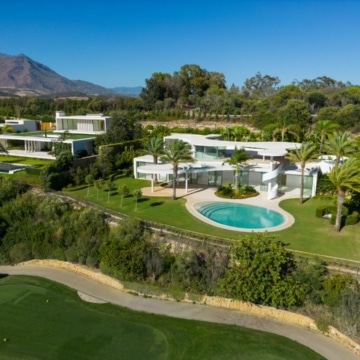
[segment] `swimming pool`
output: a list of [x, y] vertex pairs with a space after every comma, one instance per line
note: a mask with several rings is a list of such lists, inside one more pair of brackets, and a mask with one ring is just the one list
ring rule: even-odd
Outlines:
[[206, 202], [193, 205], [197, 212], [209, 219], [217, 223], [228, 226], [238, 228], [259, 230], [263, 230], [279, 226], [285, 222], [285, 218], [279, 212], [262, 207], [237, 203], [227, 202]]
[[0, 162], [0, 173], [12, 174], [16, 172], [24, 170], [26, 167], [26, 165], [17, 164]]

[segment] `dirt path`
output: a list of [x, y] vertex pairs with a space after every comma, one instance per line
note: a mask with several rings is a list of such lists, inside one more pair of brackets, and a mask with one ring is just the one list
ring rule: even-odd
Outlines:
[[160, 300], [131, 295], [86, 277], [70, 271], [49, 266], [25, 264], [14, 266], [0, 266], [0, 273], [12, 275], [30, 275], [43, 277], [66, 285], [82, 293], [96, 298], [103, 301], [122, 306], [138, 311], [143, 311], [155, 314], [159, 314], [186, 319], [205, 321], [243, 326], [249, 328], [275, 333], [289, 338], [311, 348], [329, 360], [359, 360], [360, 358], [340, 344], [321, 334], [299, 326], [295, 326], [278, 322], [265, 318], [247, 315], [238, 311], [202, 305]]

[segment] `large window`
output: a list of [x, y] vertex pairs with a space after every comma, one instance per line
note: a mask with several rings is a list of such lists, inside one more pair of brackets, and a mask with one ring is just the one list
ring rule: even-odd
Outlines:
[[222, 183], [222, 172], [220, 171], [210, 171], [212, 172], [208, 172], [208, 185], [211, 186], [220, 186]]
[[225, 158], [225, 148], [221, 147], [207, 146], [195, 146], [195, 158], [198, 159], [218, 159]]

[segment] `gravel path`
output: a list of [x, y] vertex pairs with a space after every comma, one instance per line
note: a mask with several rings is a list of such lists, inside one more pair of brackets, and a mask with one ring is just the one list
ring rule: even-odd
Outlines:
[[277, 322], [273, 320], [261, 317], [247, 315], [239, 311], [202, 305], [160, 300], [138, 296], [134, 296], [116, 289], [94, 280], [70, 271], [49, 266], [28, 264], [23, 264], [15, 266], [0, 266], [0, 273], [12, 275], [30, 275], [43, 277], [66, 285], [82, 293], [103, 301], [140, 311], [156, 314], [161, 314], [180, 318], [205, 321], [243, 326], [249, 328], [270, 332], [284, 336], [305, 345], [330, 360], [359, 360], [360, 358], [348, 349], [336, 342], [320, 333], [298, 326]]

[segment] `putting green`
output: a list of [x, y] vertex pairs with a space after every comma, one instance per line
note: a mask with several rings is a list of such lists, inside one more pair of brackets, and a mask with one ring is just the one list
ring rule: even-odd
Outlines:
[[313, 351], [284, 337], [239, 327], [178, 319], [138, 312], [108, 304], [97, 304], [85, 302], [79, 298], [75, 291], [59, 284], [41, 278], [24, 276], [9, 276], [0, 278], [0, 356], [1, 360], [14, 359], [110, 359], [234, 359], [325, 359]]
[[3, 278], [0, 282], [0, 299], [1, 313], [0, 335], [7, 340], [0, 351], [2, 360], [7, 353], [10, 359], [41, 359], [94, 359], [143, 358], [145, 349], [149, 359], [164, 359], [167, 352], [167, 345], [166, 340], [160, 331], [148, 325], [124, 320], [118, 321], [116, 314], [102, 312], [101, 304], [92, 308], [77, 297], [74, 291], [36, 278], [18, 276]]

